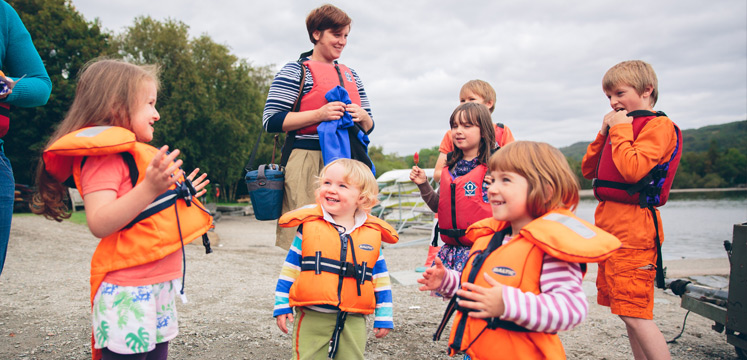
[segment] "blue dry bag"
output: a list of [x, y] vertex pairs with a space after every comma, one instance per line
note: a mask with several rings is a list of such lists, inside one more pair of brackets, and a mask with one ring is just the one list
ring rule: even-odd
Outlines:
[[277, 220], [281, 215], [284, 180], [284, 169], [280, 166], [276, 164], [261, 164], [257, 170], [248, 171], [245, 176], [245, 180], [254, 212], [256, 220]]

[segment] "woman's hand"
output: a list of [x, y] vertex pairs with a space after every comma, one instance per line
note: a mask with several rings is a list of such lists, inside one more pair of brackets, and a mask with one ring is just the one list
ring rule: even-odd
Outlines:
[[435, 264], [423, 273], [423, 277], [417, 280], [418, 283], [423, 284], [419, 288], [420, 291], [434, 291], [440, 288], [444, 278], [446, 270], [440, 258], [436, 257], [435, 260]]
[[276, 316], [276, 322], [278, 327], [283, 333], [288, 334], [288, 326], [287, 328], [288, 321], [291, 325], [294, 321], [293, 314], [289, 313], [288, 314], [284, 314]]
[[345, 109], [351, 116], [354, 122], [359, 123], [364, 130], [368, 131], [373, 126], [373, 121], [369, 115], [367, 111], [357, 104], [353, 103], [346, 105]]
[[469, 312], [468, 315], [475, 318], [491, 318], [501, 316], [505, 311], [505, 306], [502, 295], [504, 285], [495, 280], [485, 271], [483, 275], [486, 281], [492, 287], [486, 288], [470, 283], [463, 283], [461, 289], [456, 292], [459, 297], [458, 305], [475, 311]]
[[206, 180], [207, 174], [203, 173], [201, 176], [196, 179], [193, 178], [198, 174], [200, 169], [196, 168], [187, 176], [187, 180], [191, 181], [194, 188], [197, 192], [194, 196], [198, 198], [204, 195], [208, 191], [204, 188], [210, 183], [210, 180]]
[[424, 170], [423, 170], [417, 166], [413, 166], [413, 167], [409, 176], [410, 180], [414, 182], [415, 184], [419, 185], [424, 183], [427, 181], [427, 177]]
[[326, 104], [316, 110], [317, 114], [317, 118], [318, 122], [337, 120], [341, 118], [344, 114], [345, 110], [345, 103], [338, 101], [334, 101]]

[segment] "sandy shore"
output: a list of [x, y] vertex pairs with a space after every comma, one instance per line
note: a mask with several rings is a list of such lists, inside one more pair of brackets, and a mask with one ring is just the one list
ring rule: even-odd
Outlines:
[[[190, 303], [178, 305], [180, 334], [171, 344], [171, 359], [281, 359], [290, 357], [290, 337], [279, 332], [271, 315], [274, 285], [286, 252], [274, 246], [274, 222], [259, 222], [250, 217], [224, 216], [215, 226], [220, 241], [213, 254], [206, 255], [201, 245], [186, 246], [187, 264], [186, 290]], [[0, 359], [89, 359], [90, 321], [88, 274], [90, 258], [97, 241], [84, 226], [65, 222], [60, 224], [32, 215], [14, 216], [8, 258], [0, 282]], [[395, 329], [387, 338], [376, 339], [370, 334], [366, 352], [368, 359], [445, 359], [446, 340], [433, 343], [430, 338], [442, 315], [446, 303], [418, 291], [410, 279], [415, 267], [423, 265], [427, 249], [425, 242], [417, 245], [386, 248], [385, 253], [390, 271], [400, 282], [393, 285]], [[605, 308], [595, 304], [594, 287], [595, 270], [591, 268], [584, 285], [591, 304], [588, 320], [575, 329], [561, 335], [569, 359], [632, 359], [623, 323]], [[737, 359], [733, 347], [726, 343], [725, 335], [711, 329], [712, 321], [692, 313], [688, 318], [684, 335], [669, 347], [675, 359]], [[667, 340], [680, 334], [686, 311], [679, 306], [680, 299], [669, 292], [656, 290], [655, 319]], [[725, 275], [729, 273], [728, 259], [666, 261], [668, 276], [672, 278], [700, 275]], [[403, 242], [424, 237], [425, 233], [402, 233]]]

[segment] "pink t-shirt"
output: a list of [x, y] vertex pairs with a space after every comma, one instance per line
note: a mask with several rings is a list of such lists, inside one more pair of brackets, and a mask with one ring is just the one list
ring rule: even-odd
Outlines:
[[[99, 156], [91, 156], [87, 158], [81, 172], [82, 197], [93, 192], [105, 190], [116, 191], [117, 199], [132, 189], [128, 166], [119, 154]], [[124, 286], [138, 286], [149, 285], [176, 279], [182, 276], [182, 258], [180, 250], [158, 260], [133, 267], [110, 272], [106, 276], [103, 281], [112, 284]]]

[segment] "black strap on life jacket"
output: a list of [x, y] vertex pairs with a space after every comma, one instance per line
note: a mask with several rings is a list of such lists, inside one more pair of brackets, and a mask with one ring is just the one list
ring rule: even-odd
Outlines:
[[[358, 296], [362, 295], [360, 287], [365, 280], [366, 271], [367, 267], [364, 261], [359, 268], [357, 264], [354, 245], [352, 238], [349, 234], [345, 234], [345, 228], [335, 224], [331, 224], [338, 228], [341, 245], [339, 263], [354, 265], [347, 268], [353, 269], [353, 274], [358, 280], [356, 283]], [[338, 311], [334, 330], [331, 337], [328, 353], [328, 358], [334, 359], [339, 345], [339, 338], [344, 326], [347, 316], [347, 312], [343, 311]], [[339, 272], [338, 291], [338, 308], [341, 303], [343, 281], [348, 271], [342, 271], [342, 266]], [[348, 242], [352, 257], [353, 264], [344, 262], [347, 257]], [[320, 252], [317, 252], [315, 258], [318, 258], [320, 263], [319, 267], [320, 271], [322, 267], [321, 262], [321, 257]]]
[[[305, 83], [306, 67], [303, 63], [303, 59], [311, 56], [313, 49], [299, 55], [297, 62], [301, 67], [300, 84], [298, 94], [292, 108], [291, 112], [298, 112], [301, 104], [301, 99], [303, 95], [303, 90]], [[287, 132], [284, 143], [281, 149], [281, 158], [280, 165], [284, 167], [286, 165], [293, 148], [295, 140], [296, 130]]]
[[[354, 122], [352, 126], [347, 128], [348, 132], [348, 138], [350, 150], [350, 158], [364, 163], [375, 174], [375, 170], [374, 165], [367, 152], [367, 145], [363, 144], [362, 140], [358, 138], [358, 134], [361, 133], [365, 134], [366, 132], [359, 123]], [[343, 78], [337, 61], [334, 61], [334, 66], [338, 76], [340, 86], [345, 88]]]
[[336, 355], [337, 351], [339, 347], [339, 338], [344, 328], [345, 323], [348, 313], [349, 312], [343, 311], [339, 311], [337, 314], [335, 325], [332, 336], [330, 340], [328, 351], [328, 359], [334, 359]]
[[657, 251], [656, 270], [656, 274], [655, 278], [656, 286], [661, 289], [666, 289], [665, 280], [666, 274], [666, 270], [663, 266], [662, 251], [661, 241], [659, 235], [659, 229], [658, 222], [655, 210], [653, 206], [649, 206], [648, 208], [651, 212], [653, 218], [655, 229], [655, 243]]
[[360, 265], [349, 262], [341, 262], [341, 261], [324, 257], [321, 257], [321, 251], [317, 251], [314, 256], [310, 256], [302, 257], [301, 262], [301, 271], [313, 271], [317, 274], [321, 274], [321, 272], [327, 272], [345, 277], [355, 278], [358, 283], [362, 284], [366, 281], [372, 281], [373, 268], [367, 266], [366, 262], [362, 262]]
[[[499, 328], [519, 332], [531, 332], [531, 331], [512, 322], [503, 320], [496, 318], [485, 319], [486, 325], [468, 346], [462, 349], [462, 341], [468, 318], [468, 313], [474, 310], [458, 306], [458, 297], [454, 296], [447, 307], [442, 320], [433, 337], [434, 342], [439, 340], [444, 328], [455, 311], [462, 311], [462, 316], [455, 330], [454, 342], [449, 347], [457, 353], [463, 353], [481, 336], [484, 331], [488, 329], [493, 330]], [[501, 246], [506, 235], [512, 231], [510, 227], [494, 234], [485, 250], [481, 251], [475, 251], [466, 262], [472, 262], [472, 268], [468, 276], [467, 282], [474, 283], [485, 261], [490, 254]]]
[[458, 229], [457, 226], [456, 198], [456, 185], [453, 181], [450, 185], [450, 200], [451, 208], [450, 217], [451, 215], [452, 228], [443, 228], [439, 227], [439, 233], [453, 238], [458, 245], [463, 246], [467, 246], [459, 239], [466, 234], [466, 229]]

